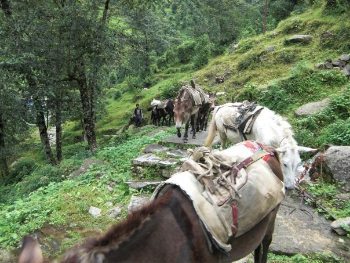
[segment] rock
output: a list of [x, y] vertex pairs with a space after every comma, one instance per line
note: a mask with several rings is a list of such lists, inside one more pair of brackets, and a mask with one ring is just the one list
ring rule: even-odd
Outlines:
[[166, 155], [170, 157], [180, 158], [183, 157], [187, 157], [187, 151], [180, 149], [171, 149], [171, 150], [166, 152]]
[[69, 176], [71, 178], [73, 178], [81, 175], [88, 171], [89, 168], [93, 165], [98, 164], [96, 165], [100, 165], [104, 164], [104, 162], [100, 160], [90, 158], [92, 159], [85, 159], [83, 163], [79, 169], [72, 172]]
[[300, 253], [301, 254], [308, 254], [328, 252], [344, 258], [345, 262], [349, 262], [350, 257], [349, 250], [350, 243], [349, 239], [344, 239], [344, 243], [340, 241], [338, 236], [331, 231], [330, 222], [321, 216], [316, 211], [302, 203], [298, 196], [293, 196], [293, 191], [288, 191], [285, 199], [282, 203], [278, 212], [276, 220], [272, 243], [269, 251], [278, 254], [283, 254], [292, 255]]
[[327, 61], [323, 64], [325, 65], [325, 69], [332, 69], [333, 67], [332, 61]]
[[158, 164], [161, 160], [161, 158], [152, 154], [144, 154], [146, 155], [142, 155], [133, 160], [133, 165], [149, 166], [153, 166]]
[[89, 209], [89, 212], [92, 216], [96, 218], [100, 216], [101, 216], [101, 209], [100, 209], [96, 207], [91, 206]]
[[338, 181], [343, 182], [349, 187], [350, 187], [350, 161], [349, 163], [350, 157], [350, 146], [330, 146], [332, 147], [328, 148], [324, 154], [324, 158], [325, 164], [329, 169], [331, 173], [333, 178]]
[[163, 168], [170, 167], [178, 163], [178, 160], [172, 159], [173, 158], [163, 159], [161, 158], [152, 154], [144, 154], [146, 155], [142, 155], [133, 160], [133, 165], [136, 166], [141, 166], [145, 167], [156, 166]]
[[215, 94], [217, 97], [224, 96], [226, 95], [226, 92], [218, 92]]
[[298, 43], [307, 44], [311, 42], [312, 40], [312, 36], [310, 35], [295, 35], [285, 40], [285, 43], [288, 44]]
[[223, 76], [216, 76], [215, 78], [215, 82], [218, 84], [224, 83], [224, 79], [225, 80]]
[[319, 63], [315, 65], [315, 68], [320, 69], [326, 69], [326, 67], [325, 63]]
[[337, 233], [337, 234], [342, 236], [347, 234], [343, 227], [350, 227], [350, 217], [346, 217], [348, 218], [341, 218], [334, 221], [331, 224], [332, 229]]
[[343, 72], [345, 76], [350, 77], [350, 64], [348, 64], [343, 68]]
[[330, 101], [328, 98], [324, 99], [325, 100], [314, 102], [308, 103], [298, 108], [295, 112], [296, 116], [309, 116], [318, 113], [324, 109], [329, 105]]
[[128, 213], [129, 213], [133, 212], [137, 210], [144, 205], [148, 203], [149, 203], [149, 198], [144, 196], [134, 196], [134, 194], [131, 198], [130, 202], [128, 206]]
[[148, 186], [156, 186], [160, 184], [162, 182], [160, 181], [128, 181], [130, 182], [126, 182], [129, 186], [130, 187], [136, 189], [141, 189]]
[[335, 36], [334, 33], [333, 33], [329, 31], [326, 31], [322, 33], [320, 37], [321, 41], [323, 41], [327, 39], [333, 38]]
[[113, 203], [111, 202], [106, 202], [106, 204], [104, 204], [108, 207], [112, 207], [113, 205]]
[[336, 67], [343, 68], [346, 64], [344, 61], [340, 60], [336, 60], [332, 61], [333, 68], [334, 67]]
[[269, 46], [264, 50], [267, 52], [271, 52], [275, 51], [275, 46]]
[[335, 197], [336, 199], [344, 201], [350, 200], [350, 193], [339, 193], [341, 194], [337, 194]]
[[346, 62], [350, 61], [350, 54], [343, 54], [340, 56], [340, 60]]
[[120, 215], [121, 211], [122, 211], [120, 207], [116, 206], [118, 207], [115, 207], [109, 210], [108, 212], [108, 216], [111, 218], [116, 218]]
[[170, 148], [157, 144], [151, 144], [149, 145], [145, 148], [143, 152], [146, 153], [155, 153], [167, 151]]

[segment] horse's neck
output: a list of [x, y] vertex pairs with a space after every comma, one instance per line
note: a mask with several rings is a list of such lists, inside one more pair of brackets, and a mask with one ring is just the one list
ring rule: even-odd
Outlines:
[[265, 108], [260, 114], [256, 120], [254, 127], [256, 140], [264, 142], [266, 144], [271, 145], [275, 147], [280, 147], [282, 143], [286, 143], [290, 145], [296, 145], [296, 141], [293, 137], [293, 133], [292, 132], [290, 127], [289, 129], [289, 124], [279, 116], [277, 116], [274, 112], [270, 110]]
[[167, 205], [147, 218], [143, 225], [121, 243], [114, 248], [110, 248], [108, 252], [104, 252], [104, 256], [107, 262], [187, 262], [196, 262], [195, 249], [196, 237], [201, 230], [199, 224], [197, 217], [194, 213], [190, 201], [184, 199], [180, 200], [179, 198], [185, 198], [176, 192], [172, 197]]

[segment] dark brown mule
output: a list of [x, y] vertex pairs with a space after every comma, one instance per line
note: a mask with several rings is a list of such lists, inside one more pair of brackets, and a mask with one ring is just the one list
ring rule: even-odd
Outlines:
[[[268, 248], [271, 242], [278, 206], [249, 231], [242, 235], [231, 240], [232, 249], [230, 253], [223, 253], [214, 247], [212, 252], [209, 248], [207, 235], [193, 207], [192, 203], [178, 187], [170, 186], [164, 194], [146, 206], [130, 215], [124, 222], [114, 226], [102, 237], [89, 239], [83, 244], [72, 249], [64, 256], [61, 262], [73, 263], [122, 262], [168, 263], [177, 262], [181, 263], [192, 262], [231, 262], [239, 259], [254, 251], [254, 262], [267, 262], [267, 256]], [[30, 246], [24, 246], [20, 263], [41, 263], [41, 261], [30, 261], [30, 258], [41, 258], [41, 253], [36, 242], [36, 247]], [[271, 168], [279, 179], [283, 181], [282, 172], [277, 157], [272, 157], [268, 161]]]

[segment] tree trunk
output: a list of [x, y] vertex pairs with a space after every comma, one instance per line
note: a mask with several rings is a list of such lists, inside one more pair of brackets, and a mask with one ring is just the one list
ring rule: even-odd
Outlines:
[[268, 11], [269, 0], [265, 0], [263, 14], [263, 21], [262, 30], [263, 34], [265, 34], [267, 30], [267, 23], [268, 13], [269, 9]]
[[5, 146], [5, 132], [4, 130], [5, 126], [3, 117], [1, 111], [0, 113], [0, 175], [2, 175], [2, 177], [7, 177], [9, 173], [9, 172], [6, 155]]
[[[36, 124], [39, 130], [40, 137], [42, 145], [44, 149], [45, 155], [47, 159], [51, 164], [55, 165], [56, 161], [53, 155], [51, 148], [47, 131], [47, 127], [45, 121], [45, 115], [42, 103], [39, 99], [37, 95], [36, 95], [34, 96], [33, 97], [34, 106], [36, 113]], [[27, 81], [31, 91], [34, 95], [36, 91], [37, 93], [37, 86], [35, 81], [31, 74], [32, 73], [27, 73], [26, 76]]]
[[95, 128], [95, 115], [94, 94], [93, 89], [95, 88], [91, 85], [88, 85], [86, 76], [83, 68], [78, 69], [80, 73], [77, 79], [81, 99], [83, 115], [83, 124], [85, 135], [87, 139], [90, 151], [95, 151], [97, 147]]
[[1, 0], [0, 2], [1, 8], [5, 14], [5, 15], [10, 16], [11, 14], [11, 10], [10, 5], [8, 0]]
[[58, 93], [55, 99], [55, 117], [56, 137], [56, 157], [58, 162], [60, 162], [62, 159], [62, 100], [61, 91], [58, 91]]
[[335, 0], [327, 0], [326, 3], [326, 7], [328, 8], [332, 8], [336, 6], [337, 5], [337, 1]]
[[36, 123], [39, 130], [40, 137], [42, 145], [44, 149], [45, 155], [49, 162], [54, 165], [56, 164], [56, 161], [53, 155], [50, 144], [49, 137], [47, 131], [47, 127], [45, 121], [45, 114], [42, 105], [41, 101], [36, 97], [34, 97], [34, 104], [36, 112]]
[[107, 16], [109, 7], [109, 4], [110, 0], [106, 0], [104, 9], [103, 13], [102, 22], [103, 26], [104, 26], [107, 20]]

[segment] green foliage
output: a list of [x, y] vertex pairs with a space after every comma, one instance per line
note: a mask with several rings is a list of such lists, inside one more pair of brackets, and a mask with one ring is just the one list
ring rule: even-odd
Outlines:
[[332, 254], [323, 253], [306, 255], [298, 254], [291, 256], [283, 255], [279, 255], [271, 253], [269, 253], [268, 256], [268, 262], [275, 263], [324, 263], [324, 262], [335, 263], [344, 262]]
[[[297, 139], [303, 144], [321, 146], [327, 144], [346, 145], [350, 145], [350, 113], [349, 109], [350, 103], [350, 85], [341, 93], [333, 96], [331, 99], [330, 105], [323, 111], [314, 115], [304, 118], [298, 119], [296, 123], [297, 127]], [[341, 77], [337, 82], [337, 78], [333, 78], [333, 82], [341, 83], [342, 81]], [[330, 78], [326, 78], [328, 83], [329, 79]]]
[[191, 62], [192, 59], [195, 53], [195, 49], [196, 45], [195, 41], [186, 41], [180, 45], [177, 49], [177, 53], [178, 59], [180, 63], [185, 64]]
[[21, 182], [20, 182], [16, 185], [16, 189], [19, 196], [23, 196], [32, 192], [37, 189], [41, 187], [46, 186], [52, 182], [58, 182], [63, 180], [64, 179], [64, 175], [60, 169], [59, 167], [53, 166], [48, 164], [40, 167], [36, 169], [33, 173], [23, 178]]
[[9, 177], [7, 181], [8, 184], [16, 183], [20, 181], [26, 176], [32, 173], [37, 167], [37, 166], [34, 160], [27, 158], [21, 158], [14, 163], [11, 168]]
[[282, 50], [282, 51], [278, 53], [277, 57], [277, 61], [284, 64], [288, 64], [292, 63], [296, 61], [296, 57], [295, 52], [294, 52], [291, 50]]
[[212, 45], [209, 39], [208, 35], [203, 35], [197, 39], [195, 49], [195, 55], [193, 59], [193, 61], [194, 67], [198, 69], [207, 64], [211, 55], [211, 45]]
[[240, 61], [237, 66], [237, 70], [241, 71], [249, 68], [256, 67], [260, 60], [258, 54], [254, 53], [250, 53], [250, 54], [245, 56], [245, 58]]

